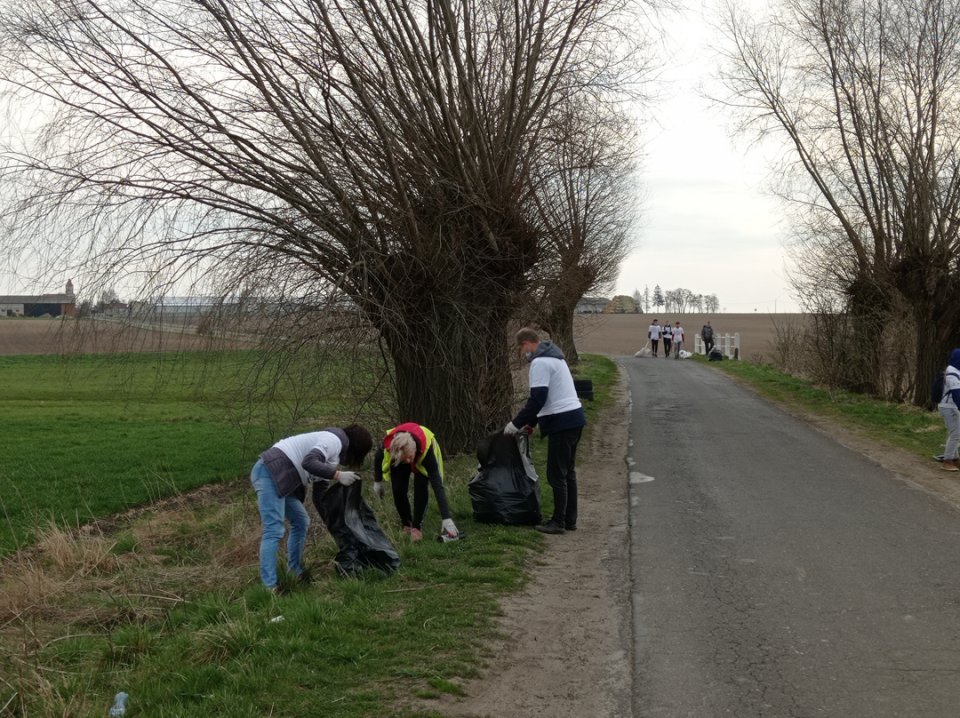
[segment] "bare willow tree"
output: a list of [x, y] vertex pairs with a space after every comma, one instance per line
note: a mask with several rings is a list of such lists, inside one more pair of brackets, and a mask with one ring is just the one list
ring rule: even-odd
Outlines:
[[537, 167], [539, 191], [535, 194], [541, 241], [540, 260], [537, 266], [535, 285], [531, 294], [538, 323], [562, 349], [571, 364], [579, 361], [574, 339], [574, 311], [579, 300], [589, 292], [604, 292], [616, 280], [621, 264], [631, 247], [630, 231], [636, 213], [635, 156], [636, 139], [634, 124], [612, 102], [606, 106], [568, 106], [554, 129], [553, 143]]
[[552, 116], [587, 83], [609, 79], [609, 65], [593, 70], [599, 49], [617, 42], [625, 0], [26, 0], [8, 6], [0, 19], [0, 57], [11, 107], [31, 107], [38, 125], [27, 127], [23, 144], [6, 148], [3, 185], [17, 195], [6, 215], [13, 238], [36, 237], [53, 265], [73, 258], [89, 273], [140, 272], [148, 281], [174, 287], [185, 278], [256, 275], [276, 266], [326, 285], [348, 296], [379, 334], [392, 365], [399, 414], [438, 428], [451, 448], [463, 448], [504, 417], [512, 400], [505, 331], [512, 304], [526, 287], [539, 250], [531, 159], [540, 155]]
[[924, 404], [932, 375], [944, 363], [947, 348], [960, 338], [960, 145], [960, 5], [953, 0], [918, 2], [911, 0], [785, 0], [761, 23], [731, 8], [726, 18], [728, 42], [724, 79], [732, 95], [726, 100], [743, 111], [743, 130], [786, 137], [793, 159], [786, 195], [796, 202], [812, 293], [839, 289], [851, 318], [850, 338], [863, 367], [861, 389], [875, 392], [878, 378], [868, 370], [879, 363], [879, 333], [898, 305], [908, 306], [917, 332], [913, 401]]

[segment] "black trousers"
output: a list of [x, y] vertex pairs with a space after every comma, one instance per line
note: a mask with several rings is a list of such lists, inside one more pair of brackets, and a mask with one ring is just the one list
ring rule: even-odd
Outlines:
[[714, 342], [712, 338], [708, 339], [704, 338], [705, 353], [709, 355], [710, 352], [714, 345]]
[[[438, 477], [427, 477], [413, 470], [409, 464], [401, 464], [390, 468], [391, 488], [395, 506], [403, 526], [410, 526], [421, 530], [423, 520], [429, 499], [429, 489], [432, 485], [442, 519], [452, 518], [442, 482]], [[408, 494], [411, 473], [413, 475], [414, 493], [414, 501], [412, 514]]]
[[657, 355], [658, 351], [659, 340], [657, 339], [651, 339], [652, 349], [652, 353], [655, 357]]
[[671, 351], [672, 339], [663, 338], [665, 356], [669, 357]]
[[554, 497], [554, 513], [551, 520], [564, 526], [575, 526], [577, 521], [577, 479], [575, 465], [577, 448], [583, 428], [578, 427], [549, 434], [547, 454], [547, 480], [553, 491]]

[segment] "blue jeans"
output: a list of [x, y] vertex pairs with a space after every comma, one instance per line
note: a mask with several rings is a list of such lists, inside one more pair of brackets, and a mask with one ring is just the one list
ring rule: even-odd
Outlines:
[[303, 503], [294, 496], [282, 497], [278, 495], [276, 486], [267, 468], [258, 460], [251, 471], [251, 482], [257, 494], [258, 505], [262, 526], [262, 534], [259, 551], [260, 577], [265, 587], [272, 588], [277, 585], [277, 552], [285, 531], [284, 519], [289, 520], [291, 528], [287, 543], [288, 569], [296, 576], [303, 574], [302, 557], [310, 518]]

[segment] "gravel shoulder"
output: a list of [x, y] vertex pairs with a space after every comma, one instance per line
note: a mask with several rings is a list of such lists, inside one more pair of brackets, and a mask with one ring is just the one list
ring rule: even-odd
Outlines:
[[466, 697], [447, 697], [420, 707], [446, 716], [463, 718], [560, 716], [624, 718], [630, 716], [633, 673], [629, 559], [628, 492], [626, 459], [629, 416], [626, 377], [622, 369], [614, 400], [595, 423], [577, 458], [580, 498], [579, 531], [547, 537], [548, 545], [523, 592], [504, 599], [499, 629], [501, 638], [494, 646], [483, 677], [465, 685]]

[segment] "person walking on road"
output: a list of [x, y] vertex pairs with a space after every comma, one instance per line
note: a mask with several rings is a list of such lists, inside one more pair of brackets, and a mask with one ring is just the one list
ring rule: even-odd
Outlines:
[[944, 374], [943, 393], [938, 409], [945, 423], [948, 433], [943, 462], [941, 466], [943, 470], [954, 472], [960, 471], [960, 463], [958, 463], [958, 449], [960, 449], [960, 347], [952, 351]]
[[673, 330], [668, 320], [663, 327], [662, 334], [665, 357], [669, 359], [671, 351], [673, 335]]
[[673, 330], [672, 338], [674, 351], [674, 358], [679, 360], [679, 354], [682, 348], [684, 337], [684, 330], [681, 325], [681, 323], [678, 319]]
[[356, 472], [340, 470], [339, 465], [359, 467], [372, 447], [372, 437], [366, 428], [355, 424], [342, 428], [328, 428], [318, 431], [291, 436], [280, 440], [261, 454], [251, 471], [251, 482], [256, 492], [262, 527], [262, 533], [259, 550], [260, 577], [264, 586], [275, 593], [281, 593], [277, 572], [277, 551], [285, 530], [285, 518], [290, 524], [290, 534], [287, 541], [287, 568], [299, 582], [306, 582], [309, 577], [301, 562], [310, 518], [303, 504], [306, 485], [320, 479], [334, 480], [348, 487], [360, 478]]
[[[423, 538], [422, 525], [429, 499], [429, 487], [433, 489], [441, 516], [441, 535], [451, 539], [457, 538], [459, 534], [452, 518], [443, 483], [443, 461], [441, 449], [433, 433], [427, 427], [408, 421], [388, 430], [381, 446], [374, 455], [374, 494], [382, 499], [385, 493], [384, 480], [390, 480], [395, 507], [399, 515], [404, 532], [409, 534], [412, 541], [419, 541]], [[408, 492], [411, 476], [414, 484], [414, 502], [412, 513], [408, 497]]]
[[554, 499], [553, 517], [536, 529], [548, 534], [560, 534], [577, 529], [577, 510], [578, 492], [575, 465], [577, 448], [586, 420], [582, 405], [577, 395], [572, 376], [561, 350], [549, 341], [541, 341], [536, 331], [530, 328], [523, 328], [516, 334], [517, 346], [530, 363], [529, 374], [530, 396], [523, 408], [504, 429], [505, 434], [514, 435], [528, 427], [539, 425], [541, 434], [547, 437], [547, 480], [553, 491]]
[[713, 328], [708, 320], [701, 330], [701, 335], [704, 345], [704, 352], [708, 357], [714, 345], [713, 334]]
[[658, 347], [662, 331], [662, 327], [658, 324], [658, 320], [654, 318], [648, 330], [648, 339], [650, 340], [652, 348], [652, 357], [658, 357]]

